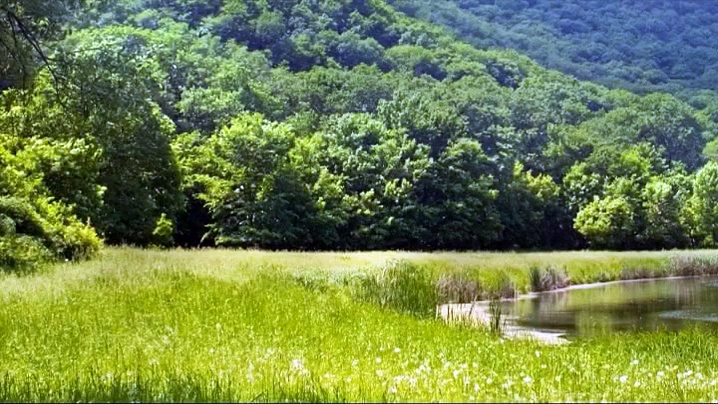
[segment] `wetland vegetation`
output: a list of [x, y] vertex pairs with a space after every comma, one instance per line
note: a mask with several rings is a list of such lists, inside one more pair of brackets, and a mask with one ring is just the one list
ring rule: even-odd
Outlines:
[[[565, 269], [567, 274], [587, 276], [602, 266], [618, 277], [624, 268], [667, 263], [675, 253], [433, 254], [395, 252], [381, 253], [294, 253], [218, 250], [186, 251], [157, 251], [108, 247], [93, 261], [60, 265], [29, 276], [7, 274], [0, 276], [0, 337], [0, 401], [342, 401], [708, 401], [717, 400], [717, 333], [692, 327], [681, 330], [589, 336], [561, 346], [550, 346], [534, 340], [505, 339], [486, 328], [444, 323], [423, 311], [421, 288], [406, 288], [463, 266], [485, 286], [503, 272], [515, 286], [529, 288], [530, 267], [550, 262]], [[374, 288], [370, 299], [361, 285], [373, 276], [392, 290]], [[398, 276], [419, 266], [427, 270], [426, 275]], [[711, 256], [710, 252], [684, 253], [690, 256]]]

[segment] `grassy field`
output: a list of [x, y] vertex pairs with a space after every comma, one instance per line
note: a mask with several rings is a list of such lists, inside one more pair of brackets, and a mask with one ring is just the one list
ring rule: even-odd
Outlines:
[[689, 255], [698, 260], [714, 256], [716, 252], [674, 253], [433, 254], [403, 253], [274, 253], [251, 251], [144, 251], [124, 248], [105, 250], [100, 258], [86, 263], [60, 265], [32, 275], [0, 275], [0, 401], [602, 401], [714, 401], [718, 399], [718, 335], [703, 331], [612, 336], [581, 340], [565, 346], [546, 346], [534, 341], [505, 340], [485, 330], [441, 323], [429, 316], [410, 314], [422, 298], [434, 299], [426, 285], [445, 278], [446, 274], [460, 274], [488, 286], [493, 279], [507, 279], [519, 289], [531, 289], [531, 268], [560, 267], [572, 281], [616, 278], [650, 269], [668, 274], [672, 257]]

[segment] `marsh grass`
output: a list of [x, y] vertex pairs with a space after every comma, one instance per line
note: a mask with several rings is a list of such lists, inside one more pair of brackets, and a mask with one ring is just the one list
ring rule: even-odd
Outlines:
[[564, 269], [552, 266], [542, 269], [536, 266], [530, 267], [530, 279], [532, 291], [537, 292], [549, 291], [564, 288], [570, 285], [570, 279]]
[[718, 257], [689, 257], [679, 256], [671, 258], [667, 267], [667, 271], [670, 275], [677, 276], [697, 276], [718, 275]]
[[489, 304], [489, 328], [491, 333], [499, 336], [502, 332], [502, 306], [501, 302], [499, 298], [493, 298]]
[[389, 308], [425, 317], [430, 317], [434, 315], [438, 300], [437, 291], [429, 271], [425, 268], [404, 260], [394, 260], [387, 263], [378, 269], [369, 273], [360, 279], [359, 286], [359, 295], [363, 301], [375, 303], [382, 307]]
[[436, 284], [439, 302], [444, 303], [471, 303], [481, 299], [484, 295], [479, 280], [469, 278], [462, 274], [442, 274]]
[[[424, 316], [422, 298], [434, 299], [442, 268], [451, 268], [452, 274], [464, 273], [448, 264], [428, 264], [426, 256], [400, 253], [358, 255], [328, 254], [319, 256], [235, 251], [147, 251], [108, 248], [96, 261], [54, 267], [31, 276], [0, 275], [0, 402], [139, 401], [225, 402], [270, 401], [432, 401], [451, 402], [484, 401], [712, 401], [718, 399], [718, 334], [698, 329], [674, 333], [626, 334], [578, 340], [568, 346], [546, 346], [534, 341], [504, 340], [483, 328], [447, 325]], [[486, 291], [529, 282], [528, 267], [517, 254], [516, 269], [506, 267], [493, 271], [474, 262], [466, 273], [466, 280], [479, 279]], [[384, 300], [358, 299], [355, 283], [375, 275], [373, 287], [401, 289], [405, 295], [392, 295], [387, 289], [375, 293]], [[575, 267], [566, 264], [566, 271], [572, 275]]]
[[[502, 267], [494, 269], [476, 265], [452, 266], [465, 261], [458, 259], [463, 254], [446, 255], [446, 261], [427, 259], [424, 254], [391, 253], [402, 258], [392, 258], [382, 263], [349, 269], [298, 269], [293, 272], [298, 283], [311, 290], [325, 290], [332, 287], [350, 287], [359, 300], [373, 302], [383, 307], [424, 316], [431, 316], [434, 305], [452, 303], [470, 303], [474, 301], [488, 301], [497, 296], [504, 299], [513, 298], [528, 291], [541, 292], [561, 289], [572, 285], [623, 280], [650, 279], [674, 276], [695, 276], [718, 275], [718, 259], [704, 251], [683, 253], [667, 252], [662, 255], [655, 253], [625, 253], [625, 257], [612, 253], [605, 256], [597, 255], [596, 261], [587, 261], [572, 254], [570, 259], [561, 259], [564, 253], [557, 253], [557, 264], [544, 265], [535, 263], [543, 260], [533, 260], [533, 254], [506, 254], [515, 260], [505, 261]], [[488, 262], [497, 262], [497, 257], [490, 253]], [[586, 253], [590, 256], [596, 253]]]

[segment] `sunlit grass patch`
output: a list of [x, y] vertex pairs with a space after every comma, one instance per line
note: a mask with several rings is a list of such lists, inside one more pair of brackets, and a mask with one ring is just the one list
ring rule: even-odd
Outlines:
[[[445, 273], [435, 266], [404, 256], [405, 261], [368, 262], [382, 255], [352, 256], [348, 266], [341, 268], [341, 253], [284, 265], [283, 258], [269, 259], [239, 251], [164, 252], [112, 248], [96, 261], [59, 267], [37, 275], [23, 277], [11, 276], [0, 278], [0, 341], [0, 401], [523, 401], [709, 401], [718, 398], [715, 382], [718, 377], [717, 335], [706, 331], [690, 330], [679, 333], [628, 334], [579, 340], [568, 346], [546, 346], [536, 341], [505, 340], [483, 328], [449, 325], [421, 314], [428, 300], [438, 298], [429, 290]], [[466, 273], [457, 270], [465, 283], [477, 276], [481, 290], [520, 278], [510, 267], [495, 272], [475, 267]], [[370, 275], [385, 306], [356, 295], [355, 283]], [[528, 285], [528, 269], [522, 271]]]

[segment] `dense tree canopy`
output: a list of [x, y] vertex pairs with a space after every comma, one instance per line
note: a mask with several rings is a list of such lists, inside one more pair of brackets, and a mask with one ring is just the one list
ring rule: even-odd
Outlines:
[[[448, 27], [461, 38], [481, 48], [504, 48], [515, 49], [533, 58], [543, 65], [573, 75], [579, 79], [596, 81], [611, 88], [621, 88], [640, 93], [659, 92], [671, 93], [701, 111], [701, 116], [712, 125], [718, 124], [718, 87], [716, 87], [718, 59], [718, 49], [712, 39], [718, 32], [718, 7], [715, 3], [701, 0], [673, 1], [570, 0], [558, 2], [549, 0], [513, 1], [479, 0], [389, 0], [391, 4], [410, 15]], [[718, 157], [718, 140], [708, 138], [709, 143], [704, 151], [705, 155], [715, 161]]]
[[[98, 236], [112, 244], [255, 247], [285, 249], [341, 249], [634, 248], [663, 248], [716, 245], [714, 163], [705, 164], [703, 150], [715, 131], [709, 117], [668, 94], [642, 96], [585, 82], [542, 67], [513, 51], [481, 50], [455, 39], [442, 28], [405, 16], [380, 0], [206, 1], [184, 0], [87, 1], [80, 15], [63, 25], [66, 36], [46, 38], [44, 44], [53, 66], [33, 70], [29, 79], [0, 92], [0, 160], [0, 249], [36, 251], [37, 259], [81, 258], [98, 248]], [[30, 260], [17, 255], [3, 267]]]
[[669, 1], [575, 0], [560, 1], [542, 0], [390, 0], [397, 8], [410, 14], [448, 27], [465, 39], [481, 48], [503, 47], [517, 49], [549, 67], [574, 75], [578, 78], [597, 81], [614, 88], [625, 88], [638, 92], [663, 91], [679, 94], [697, 105], [705, 106], [706, 97], [715, 98], [718, 58], [718, 49], [713, 39], [718, 33], [718, 5], [713, 2], [698, 0]]

